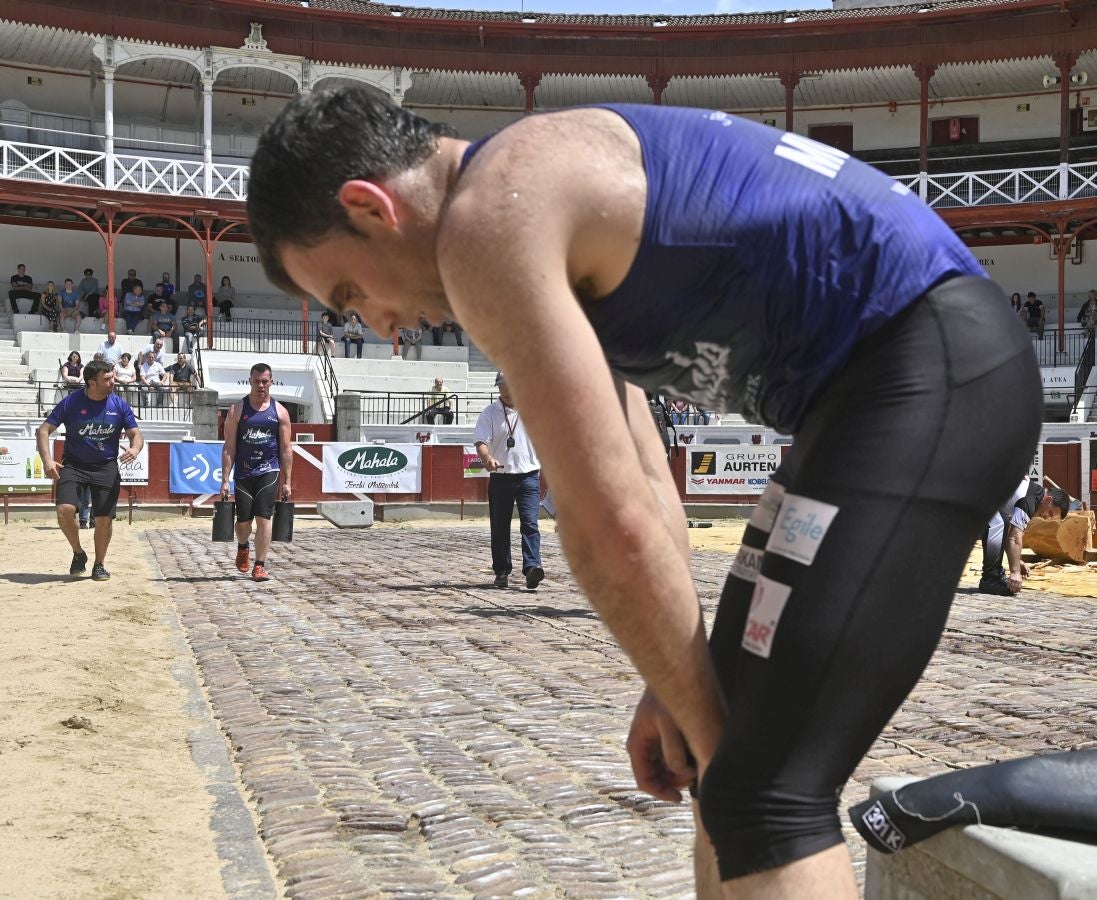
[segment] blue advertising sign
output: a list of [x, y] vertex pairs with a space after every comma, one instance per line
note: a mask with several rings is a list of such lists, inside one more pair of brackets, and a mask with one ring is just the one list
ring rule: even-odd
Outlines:
[[[221, 487], [222, 472], [221, 463], [221, 451], [223, 446], [222, 442], [181, 442], [172, 444], [170, 448], [170, 468], [169, 487], [172, 494], [219, 494]], [[230, 491], [235, 489], [230, 478]]]

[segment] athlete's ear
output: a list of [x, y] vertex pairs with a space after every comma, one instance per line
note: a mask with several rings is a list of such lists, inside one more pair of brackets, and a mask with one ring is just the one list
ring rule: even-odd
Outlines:
[[390, 189], [383, 184], [366, 180], [352, 180], [344, 183], [339, 190], [338, 197], [340, 203], [353, 224], [369, 233], [374, 228], [381, 226], [391, 229], [397, 226], [398, 218], [394, 196]]

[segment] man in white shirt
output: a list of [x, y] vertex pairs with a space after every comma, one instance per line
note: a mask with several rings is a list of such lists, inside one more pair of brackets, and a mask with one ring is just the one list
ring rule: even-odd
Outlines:
[[108, 333], [106, 340], [99, 347], [97, 352], [108, 362], [113, 366], [118, 363], [125, 348], [117, 341], [116, 334], [114, 331]]
[[139, 359], [143, 364], [149, 352], [153, 353], [157, 362], [165, 369], [171, 362], [169, 355], [164, 346], [164, 342], [162, 338], [157, 338], [143, 347], [140, 352]]
[[481, 412], [474, 430], [474, 441], [476, 450], [489, 474], [489, 510], [493, 567], [496, 587], [506, 588], [512, 567], [510, 540], [514, 505], [518, 507], [522, 545], [522, 571], [528, 588], [535, 589], [544, 577], [540, 553], [540, 534], [538, 524], [538, 514], [540, 502], [540, 463], [513, 401], [504, 376], [500, 373], [495, 380], [501, 395]]
[[[983, 568], [979, 592], [1005, 596], [1016, 594], [1021, 590], [1023, 577], [1028, 575], [1027, 567], [1021, 560], [1023, 538], [1032, 518], [1065, 518], [1070, 508], [1070, 496], [1058, 486], [1046, 488], [1026, 477], [988, 524], [983, 536]], [[1008, 576], [1002, 565], [1004, 554], [1009, 566]]]
[[150, 349], [145, 351], [138, 372], [138, 379], [140, 384], [147, 388], [150, 406], [160, 407], [164, 405], [164, 395], [168, 389], [166, 383], [166, 369], [157, 358], [155, 351]]

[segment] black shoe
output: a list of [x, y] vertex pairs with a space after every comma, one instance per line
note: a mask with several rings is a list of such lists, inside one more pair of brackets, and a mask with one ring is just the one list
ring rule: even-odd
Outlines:
[[508, 576], [504, 574], [496, 576], [494, 580], [494, 585], [496, 588], [500, 588], [504, 589], [508, 587]]
[[111, 576], [102, 563], [94, 563], [92, 570], [92, 580], [97, 581], [105, 581], [110, 580]]
[[541, 567], [531, 567], [526, 573], [526, 587], [529, 589], [534, 589], [543, 581], [545, 573]]
[[82, 551], [73, 555], [69, 572], [71, 576], [83, 574], [86, 570], [88, 559], [86, 552]]
[[79, 525], [80, 529], [86, 529], [90, 527], [88, 522], [82, 520]]
[[981, 593], [1000, 596], [1012, 596], [1008, 580], [999, 576], [994, 578], [984, 578], [980, 580], [978, 590]]

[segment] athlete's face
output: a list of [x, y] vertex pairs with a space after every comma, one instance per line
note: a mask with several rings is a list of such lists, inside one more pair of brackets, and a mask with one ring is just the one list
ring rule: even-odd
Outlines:
[[87, 394], [93, 399], [103, 399], [114, 390], [115, 382], [115, 373], [113, 369], [99, 375], [95, 378], [91, 379], [87, 384]]
[[249, 382], [254, 396], [263, 399], [267, 398], [272, 384], [272, 376], [270, 372], [261, 372], [263, 373], [252, 372], [249, 378]]
[[1038, 504], [1035, 511], [1035, 516], [1044, 519], [1061, 518], [1061, 511], [1054, 503], [1050, 495], [1046, 495]]

